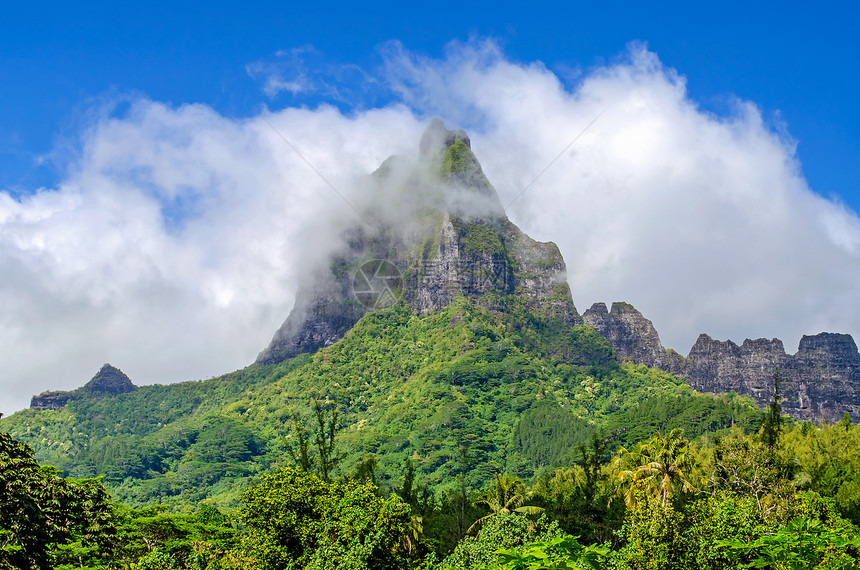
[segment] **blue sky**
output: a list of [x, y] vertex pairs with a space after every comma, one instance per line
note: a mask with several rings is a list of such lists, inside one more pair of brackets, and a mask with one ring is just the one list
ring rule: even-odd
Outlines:
[[[246, 70], [248, 63], [275, 60], [277, 51], [313, 47], [315, 63], [354, 64], [372, 73], [381, 63], [378, 50], [386, 41], [399, 40], [410, 50], [435, 57], [441, 56], [447, 42], [475, 37], [497, 39], [509, 58], [526, 62], [540, 60], [565, 79], [618, 57], [630, 41], [644, 41], [669, 66], [687, 77], [690, 97], [704, 108], [721, 114], [734, 96], [756, 103], [767, 120], [781, 121], [798, 144], [797, 153], [812, 188], [825, 195], [836, 194], [855, 209], [860, 209], [860, 109], [856, 103], [860, 72], [856, 3], [833, 4], [740, 2], [714, 4], [619, 2], [557, 3], [532, 7], [526, 3], [317, 3], [155, 2], [139, 3], [30, 3], [16, 2], [5, 7], [0, 26], [0, 66], [4, 87], [0, 93], [0, 187], [22, 191], [56, 182], [65, 165], [63, 152], [54, 161], [40, 161], [60, 144], [75, 141], [82, 114], [94, 98], [135, 92], [172, 105], [202, 101], [226, 116], [241, 117], [257, 113], [261, 106], [315, 105], [324, 100], [344, 107], [381, 105], [392, 98], [383, 89], [345, 103], [318, 93], [267, 97]], [[356, 82], [358, 75], [341, 79]]]
[[[385, 208], [369, 201], [359, 181], [391, 154], [413, 155], [423, 128], [433, 116], [469, 131], [473, 148], [514, 222], [535, 239], [556, 241], [566, 260], [574, 303], [582, 313], [594, 302], [628, 301], [653, 321], [665, 345], [685, 354], [703, 331], [718, 339], [781, 338], [793, 354], [802, 335], [827, 331], [860, 334], [860, 113], [855, 102], [859, 77], [856, 8], [728, 2], [710, 6], [629, 2], [549, 5], [368, 3], [363, 5], [225, 3], [111, 3], [81, 8], [70, 3], [13, 4], [0, 17], [0, 278], [0, 413], [24, 408], [36, 392], [82, 386], [106, 361], [120, 367], [138, 384], [206, 378], [249, 365], [286, 317], [308, 266], [326, 260], [353, 211], [279, 137], [287, 138], [357, 208]], [[588, 132], [559, 154], [598, 115]]]

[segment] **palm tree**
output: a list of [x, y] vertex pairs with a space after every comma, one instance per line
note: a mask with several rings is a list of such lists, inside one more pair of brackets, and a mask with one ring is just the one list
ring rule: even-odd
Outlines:
[[659, 433], [649, 441], [641, 444], [631, 452], [621, 447], [614, 461], [617, 482], [624, 491], [625, 504], [630, 508], [635, 501], [636, 490], [642, 490], [660, 500], [662, 506], [666, 506], [670, 498], [678, 494], [694, 493], [696, 489], [689, 480], [689, 473], [695, 465], [689, 440], [683, 437], [683, 431], [676, 428], [666, 435]]
[[403, 533], [403, 545], [408, 554], [412, 554], [414, 547], [413, 540], [416, 545], [424, 531], [423, 522], [423, 517], [414, 513], [411, 516], [409, 524]]
[[501, 513], [509, 514], [513, 512], [530, 515], [540, 514], [545, 509], [534, 506], [523, 506], [525, 499], [525, 486], [522, 480], [517, 477], [512, 477], [506, 474], [496, 474], [494, 486], [477, 500], [474, 505], [484, 504], [490, 509], [490, 513], [474, 522], [466, 532], [469, 534], [491, 516]]

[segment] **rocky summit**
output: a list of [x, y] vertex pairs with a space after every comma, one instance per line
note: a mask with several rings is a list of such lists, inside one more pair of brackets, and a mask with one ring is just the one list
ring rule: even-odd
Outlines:
[[101, 368], [85, 386], [73, 391], [48, 391], [32, 397], [30, 407], [34, 409], [42, 409], [57, 410], [61, 409], [70, 401], [83, 395], [96, 396], [102, 395], [112, 396], [133, 391], [137, 389], [128, 376], [119, 369], [106, 363]]
[[83, 386], [82, 390], [94, 394], [101, 393], [109, 395], [116, 395], [133, 391], [137, 388], [128, 376], [118, 368], [106, 363], [101, 368], [91, 380]]
[[594, 303], [583, 315], [584, 321], [598, 331], [609, 342], [620, 361], [629, 361], [672, 372], [678, 374], [683, 359], [676, 352], [663, 348], [658, 334], [652, 323], [630, 304], [622, 302], [613, 303], [610, 311], [603, 302]]
[[417, 158], [389, 157], [372, 176], [370, 191], [380, 195], [370, 203], [394, 204], [388, 213], [374, 209], [361, 213], [372, 225], [358, 223], [345, 231], [345, 245], [322, 270], [311, 276], [300, 286], [295, 307], [256, 362], [263, 365], [282, 361], [304, 352], [313, 352], [340, 339], [365, 313], [382, 308], [401, 298], [421, 316], [446, 307], [460, 295], [492, 310], [500, 301], [500, 296], [514, 294], [523, 299], [529, 310], [541, 315], [559, 317], [571, 326], [581, 324], [581, 318], [573, 304], [564, 262], [557, 245], [533, 240], [507, 219], [496, 191], [489, 182], [471, 148], [470, 138], [462, 131], [447, 130], [438, 118], [429, 125], [420, 142]]
[[705, 334], [700, 335], [686, 358], [663, 347], [651, 322], [632, 306], [626, 303], [613, 303], [609, 312], [604, 303], [596, 303], [582, 315], [584, 320], [608, 340], [618, 359], [658, 368], [684, 377], [695, 390], [714, 393], [731, 392], [750, 396], [761, 406], [767, 405], [772, 400], [774, 389], [774, 375], [778, 372], [781, 382], [781, 404], [784, 412], [799, 420], [836, 422], [847, 412], [856, 422], [860, 417], [860, 354], [852, 337], [846, 334], [824, 333], [802, 337], [796, 355], [787, 354], [780, 339], [746, 339], [740, 346], [730, 340], [718, 341]]

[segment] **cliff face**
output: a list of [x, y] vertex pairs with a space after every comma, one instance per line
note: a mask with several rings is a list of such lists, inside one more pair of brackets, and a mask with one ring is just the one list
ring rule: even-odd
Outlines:
[[630, 304], [622, 302], [614, 302], [608, 312], [605, 303], [594, 303], [583, 315], [584, 322], [597, 330], [612, 346], [619, 360], [632, 362], [666, 370], [678, 367], [677, 355], [663, 348], [657, 332], [652, 323]]
[[413, 163], [393, 157], [385, 161], [372, 178], [376, 189], [396, 214], [386, 217], [370, 210], [364, 214], [376, 227], [359, 226], [347, 230], [347, 244], [325, 269], [300, 287], [295, 306], [266, 349], [257, 357], [257, 363], [276, 363], [304, 352], [313, 352], [340, 339], [366, 312], [378, 309], [402, 299], [421, 315], [444, 308], [460, 295], [493, 309], [503, 295], [516, 295], [536, 314], [560, 318], [570, 325], [582, 324], [567, 283], [565, 264], [556, 244], [534, 241], [507, 219], [498, 197], [471, 150], [469, 137], [462, 131], [449, 131], [437, 119], [428, 127], [420, 142], [418, 160]]
[[851, 335], [826, 333], [802, 337], [796, 354], [788, 355], [779, 339], [747, 339], [739, 346], [730, 340], [718, 341], [705, 334], [700, 335], [686, 358], [663, 348], [651, 323], [627, 303], [614, 303], [610, 312], [603, 303], [596, 303], [583, 316], [585, 321], [603, 335], [614, 349], [619, 360], [644, 364], [684, 376], [694, 389], [704, 392], [733, 392], [751, 396], [759, 405], [766, 406], [772, 398], [774, 373], [780, 372], [783, 411], [796, 419], [818, 422], [822, 417], [829, 422], [838, 421], [846, 411], [856, 420], [860, 419], [860, 355]]
[[74, 393], [70, 391], [47, 391], [32, 397], [30, 407], [39, 410], [60, 410], [74, 397]]
[[784, 390], [787, 401], [793, 402], [804, 413], [806, 420], [824, 416], [828, 421], [838, 421], [846, 410], [856, 421], [860, 416], [860, 355], [852, 336], [845, 334], [821, 333], [816, 335], [802, 337], [798, 351], [787, 364], [786, 375], [794, 381], [791, 387]]
[[350, 295], [350, 280], [343, 278], [319, 279], [317, 287], [301, 289], [297, 296], [295, 305], [287, 319], [276, 332], [270, 344], [257, 358], [257, 364], [268, 364], [280, 362], [299, 354], [307, 352], [311, 353], [340, 339], [361, 317], [368, 310]]
[[691, 349], [683, 366], [683, 373], [688, 379], [691, 385], [698, 390], [708, 392], [733, 391], [738, 393], [751, 395], [757, 402], [768, 403], [772, 392], [774, 372], [779, 370], [783, 376], [789, 356], [785, 352], [781, 341], [777, 339], [770, 340], [764, 339], [751, 340], [747, 338], [740, 347], [732, 341], [718, 341], [705, 334], [701, 334]]

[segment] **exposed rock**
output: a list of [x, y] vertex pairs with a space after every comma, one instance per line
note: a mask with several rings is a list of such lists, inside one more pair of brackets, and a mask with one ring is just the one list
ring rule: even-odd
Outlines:
[[662, 345], [657, 332], [652, 323], [630, 304], [623, 302], [613, 302], [609, 312], [604, 302], [594, 303], [583, 315], [584, 322], [594, 328], [606, 338], [619, 360], [632, 362], [666, 370], [677, 368], [678, 360], [672, 357]]
[[803, 336], [796, 355], [787, 355], [779, 339], [745, 340], [740, 347], [730, 341], [718, 342], [705, 335], [701, 335], [687, 357], [683, 373], [695, 389], [712, 392], [729, 391], [749, 395], [763, 407], [772, 399], [775, 373], [779, 372], [781, 383], [782, 407], [784, 412], [797, 419], [818, 421], [822, 418], [831, 423], [840, 420], [846, 410], [856, 421], [860, 416], [860, 355], [851, 335], [825, 333], [812, 336]]
[[554, 242], [538, 242], [522, 232], [513, 224], [508, 222], [512, 245], [510, 249], [518, 267], [514, 284], [515, 292], [525, 299], [529, 308], [536, 314], [560, 318], [572, 326], [578, 326], [583, 322], [574, 305], [569, 285], [567, 281], [567, 270], [562, 254]]
[[296, 304], [284, 323], [277, 331], [269, 346], [257, 358], [258, 364], [268, 364], [280, 362], [302, 353], [311, 353], [340, 339], [363, 315], [368, 309], [357, 301], [351, 293], [351, 281], [343, 276], [338, 279], [333, 275], [316, 279], [316, 286], [304, 287], [297, 296]]
[[82, 390], [91, 394], [101, 393], [111, 395], [116, 395], [133, 391], [137, 389], [128, 376], [119, 369], [109, 364], [104, 364], [102, 367], [90, 381], [83, 386]]
[[47, 391], [32, 397], [30, 407], [37, 410], [60, 410], [74, 397], [74, 393], [69, 391]]
[[852, 337], [846, 334], [822, 333], [812, 336], [803, 336], [799, 344], [799, 351], [788, 361], [786, 375], [793, 383], [787, 383], [783, 391], [787, 402], [800, 411], [799, 417], [815, 421], [823, 416], [828, 422], [838, 421], [847, 410], [856, 422], [860, 417], [860, 354]]
[[[485, 305], [494, 302], [491, 292], [520, 295], [530, 309], [538, 314], [560, 318], [573, 326], [581, 323], [568, 287], [564, 262], [556, 244], [533, 241], [507, 219], [495, 190], [485, 177], [465, 132], [447, 130], [440, 121], [434, 120], [425, 132], [420, 145], [420, 158], [413, 175], [401, 173], [404, 187], [399, 197], [413, 209], [402, 211], [396, 224], [382, 222], [376, 234], [363, 227], [351, 230], [348, 248], [334, 259], [328, 270], [301, 286], [295, 307], [266, 349], [258, 356], [257, 363], [276, 363], [304, 352], [313, 352], [338, 340], [368, 311], [379, 307], [360, 302], [356, 294], [357, 271], [367, 262], [383, 259], [403, 275], [396, 288], [387, 293], [394, 299], [401, 298], [421, 315], [444, 308], [460, 295]], [[403, 159], [388, 159], [373, 176], [382, 185], [391, 184], [392, 171], [402, 168]], [[386, 187], [386, 197], [392, 201], [391, 189]], [[378, 213], [369, 212], [366, 217], [373, 220]]]
[[773, 378], [775, 371], [785, 369], [787, 358], [782, 342], [777, 339], [768, 339], [747, 340], [740, 346], [731, 341], [718, 341], [703, 333], [698, 338], [687, 357], [683, 371], [692, 387], [703, 392], [724, 392], [731, 391], [752, 396], [758, 402], [764, 404], [770, 401], [773, 385]]
[[583, 316], [584, 321], [603, 335], [614, 350], [618, 359], [659, 368], [685, 377], [694, 389], [704, 392], [734, 392], [752, 397], [759, 405], [765, 406], [772, 400], [775, 372], [780, 371], [783, 412], [797, 419], [817, 422], [822, 418], [829, 422], [839, 421], [846, 410], [855, 420], [860, 420], [860, 354], [850, 335], [827, 333], [802, 337], [798, 351], [794, 356], [785, 353], [783, 342], [778, 339], [747, 339], [739, 346], [730, 340], [718, 341], [705, 334], [700, 335], [686, 358], [663, 348], [653, 324], [628, 303], [613, 303], [611, 311], [607, 311], [605, 303], [595, 303]]

